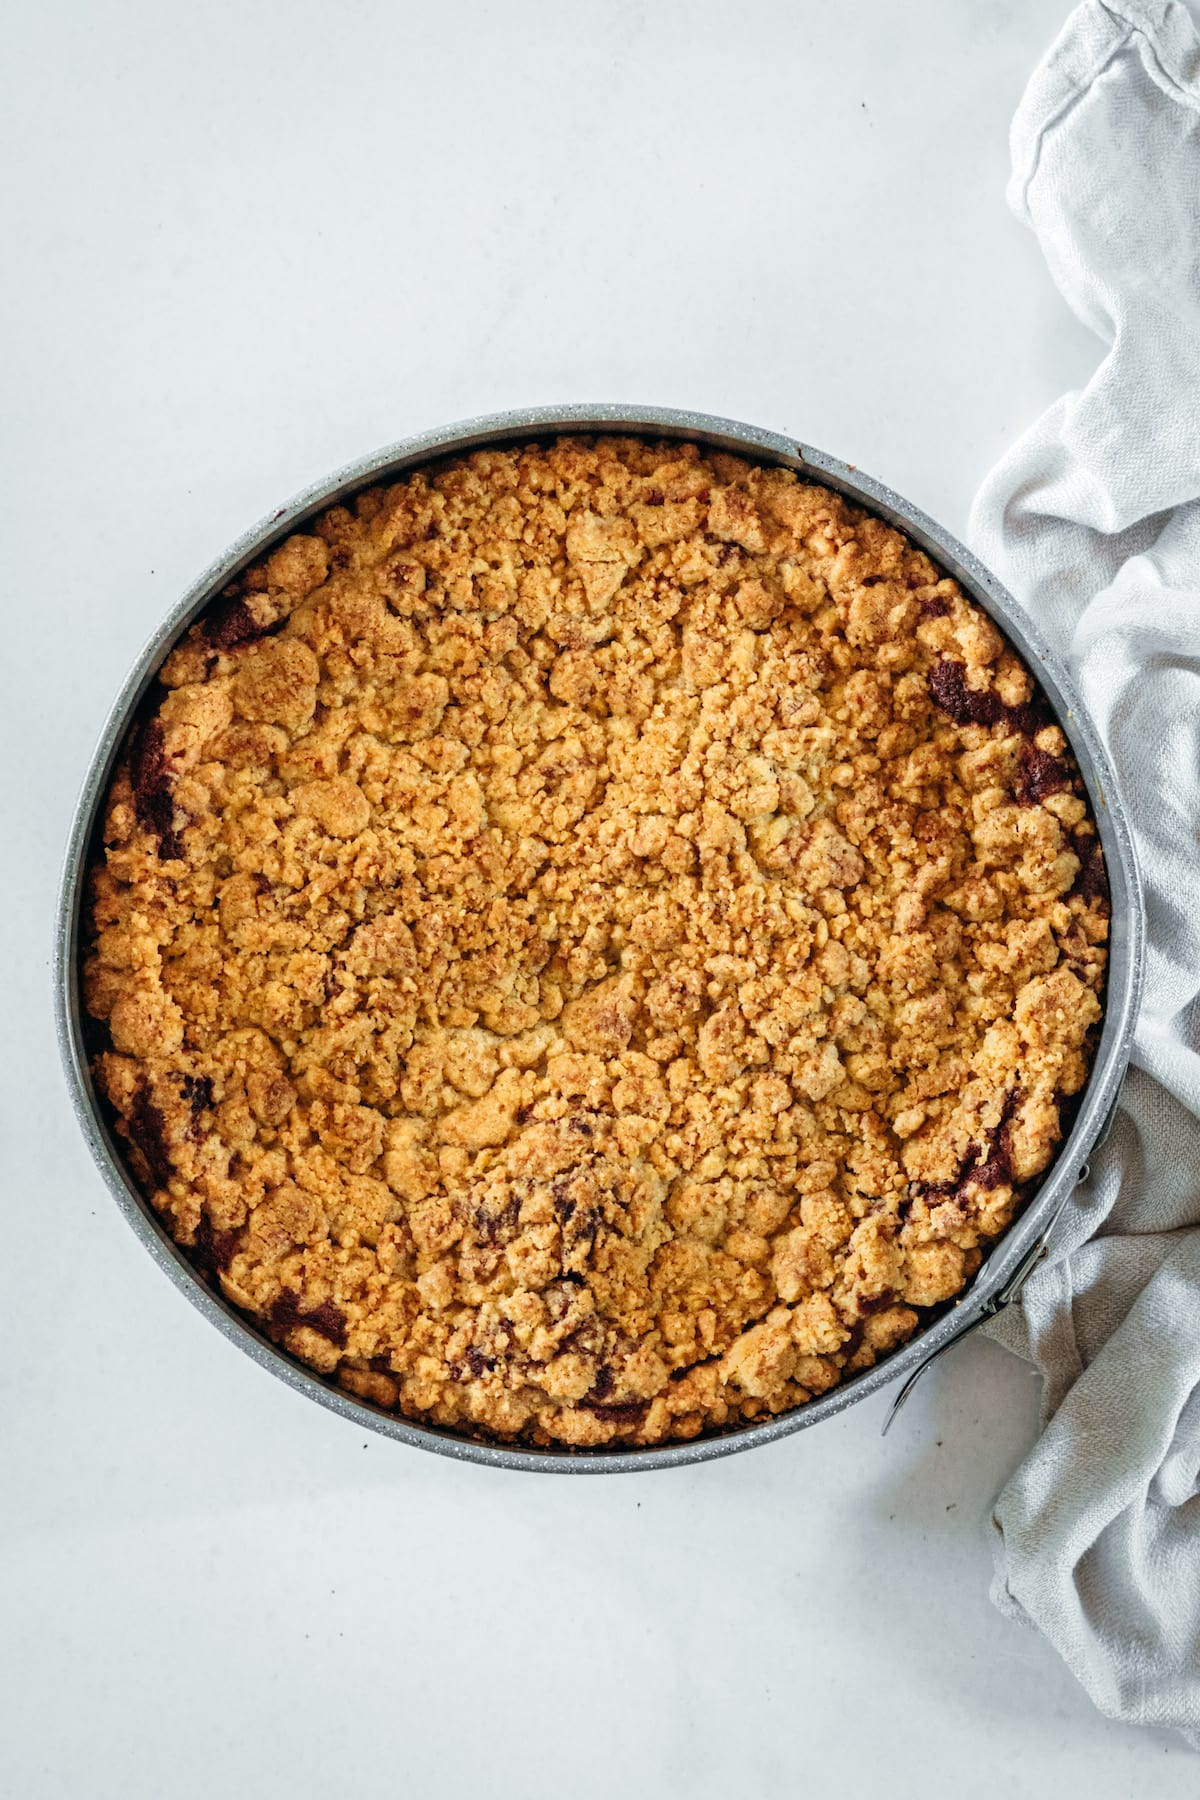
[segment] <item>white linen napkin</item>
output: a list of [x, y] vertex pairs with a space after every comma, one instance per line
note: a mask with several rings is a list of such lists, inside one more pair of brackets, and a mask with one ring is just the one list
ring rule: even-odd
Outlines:
[[1043, 1630], [1102, 1711], [1120, 1720], [1178, 1727], [1200, 1749], [1200, 36], [1181, 0], [1084, 0], [1032, 78], [1013, 124], [1010, 205], [1036, 233], [1062, 297], [1102, 341], [1104, 355], [1086, 389], [1064, 395], [1019, 441], [982, 486], [969, 530], [978, 553], [1009, 585], [1070, 663], [1113, 756], [1132, 818], [1148, 897], [1149, 981], [1117, 1124], [1056, 1232], [1050, 1258], [989, 1331], [1038, 1366], [1044, 1378], [1044, 1431], [994, 1506], [995, 1603]]

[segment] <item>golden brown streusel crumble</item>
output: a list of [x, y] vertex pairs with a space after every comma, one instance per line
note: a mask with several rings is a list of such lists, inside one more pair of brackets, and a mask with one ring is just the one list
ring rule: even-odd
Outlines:
[[570, 437], [548, 447], [484, 451], [337, 507], [241, 578], [166, 660], [161, 699], [138, 729], [110, 790], [85, 972], [87, 1004], [112, 1043], [94, 1061], [136, 1174], [172, 1233], [227, 1295], [304, 1362], [375, 1404], [472, 1433], [581, 1446], [680, 1439], [793, 1408], [899, 1344], [966, 1283], [1060, 1139], [1060, 1104], [1083, 1085], [1101, 1006], [1108, 910], [1100, 847], [1067, 746], [1021, 663], [986, 616], [900, 534], [795, 475], [684, 445]]

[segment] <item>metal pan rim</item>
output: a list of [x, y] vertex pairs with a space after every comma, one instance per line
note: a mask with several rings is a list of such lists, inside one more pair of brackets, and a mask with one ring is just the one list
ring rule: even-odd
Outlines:
[[[195, 582], [147, 642], [109, 713], [84, 780], [69, 836], [57, 906], [53, 967], [57, 1035], [73, 1110], [101, 1176], [139, 1238], [174, 1284], [228, 1339], [289, 1386], [363, 1428], [460, 1461], [527, 1472], [610, 1473], [688, 1466], [767, 1444], [821, 1422], [915, 1370], [991, 1309], [1057, 1215], [1111, 1117], [1129, 1061], [1143, 975], [1146, 919], [1130, 823], [1107, 752], [1068, 672], [1003, 585], [966, 549], [918, 508], [860, 470], [795, 439], [740, 422], [696, 412], [635, 405], [580, 404], [531, 408], [478, 417], [403, 440], [348, 465], [311, 487], [245, 534]], [[1105, 1012], [1100, 1045], [1070, 1132], [1034, 1199], [988, 1254], [970, 1287], [945, 1313], [881, 1363], [804, 1406], [729, 1433], [641, 1448], [580, 1450], [519, 1447], [479, 1440], [387, 1413], [323, 1381], [279, 1348], [206, 1284], [162, 1226], [126, 1170], [95, 1094], [83, 1047], [78, 975], [78, 928], [88, 854], [109, 775], [132, 715], [172, 644], [229, 581], [257, 556], [323, 509], [361, 488], [470, 449], [548, 436], [597, 432], [686, 439], [788, 468], [824, 484], [904, 532], [991, 615], [1037, 677], [1078, 760], [1101, 836], [1113, 904]]]

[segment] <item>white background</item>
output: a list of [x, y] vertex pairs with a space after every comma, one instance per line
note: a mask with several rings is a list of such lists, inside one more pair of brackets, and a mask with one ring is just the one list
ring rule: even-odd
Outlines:
[[400, 436], [482, 410], [567, 399], [655, 402], [725, 413], [796, 434], [874, 472], [961, 532], [972, 489], [1023, 424], [1096, 360], [1003, 202], [1007, 124], [1029, 70], [1062, 21], [1066, 0], [796, 0], [447, 4], [43, 0], [11, 10], [4, 27], [3, 412], [5, 941], [2, 1113], [1, 1791], [22, 1800], [328, 1796], [740, 1796], [880, 1792], [895, 1800], [1195, 1795], [1200, 1766], [1174, 1739], [1108, 1726], [1044, 1643], [991, 1610], [985, 1518], [1036, 1427], [1035, 1378], [993, 1346], [974, 1341], [931, 1373], [886, 1444], [878, 1437], [887, 1397], [770, 1449], [688, 1471], [567, 1481], [462, 1468], [362, 1433], [286, 1390], [221, 1339], [151, 1265], [88, 1163], [65, 1101], [50, 1026], [48, 952], [58, 859], [78, 783], [108, 704], [142, 642], [198, 571], [255, 519], [337, 464]]

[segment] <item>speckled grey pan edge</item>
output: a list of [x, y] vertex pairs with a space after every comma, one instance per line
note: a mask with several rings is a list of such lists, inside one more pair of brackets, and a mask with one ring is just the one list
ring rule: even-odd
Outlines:
[[[156, 1262], [204, 1315], [263, 1368], [358, 1426], [463, 1461], [522, 1471], [590, 1473], [648, 1470], [695, 1463], [765, 1444], [826, 1419], [919, 1367], [993, 1307], [1052, 1224], [1111, 1115], [1130, 1056], [1142, 977], [1145, 914], [1129, 825], [1106, 751], [1066, 672], [1006, 590], [973, 556], [918, 509], [862, 472], [790, 438], [726, 419], [690, 412], [635, 406], [577, 405], [530, 409], [482, 417], [410, 438], [351, 465], [304, 492], [240, 539], [185, 595], [144, 648], [107, 719], [83, 785], [67, 849], [57, 912], [54, 969], [57, 1032], [74, 1113], [101, 1174], [129, 1222]], [[1098, 1052], [1072, 1130], [1035, 1198], [991, 1252], [959, 1302], [897, 1353], [804, 1407], [731, 1433], [643, 1449], [575, 1451], [501, 1447], [398, 1418], [326, 1384], [277, 1347], [206, 1285], [167, 1234], [129, 1176], [100, 1109], [83, 1049], [77, 970], [78, 929], [88, 851], [111, 769], [134, 710], [173, 642], [234, 575], [307, 519], [365, 484], [390, 479], [448, 453], [567, 431], [622, 431], [695, 441], [786, 467], [821, 481], [900, 529], [984, 607], [1019, 650], [1043, 687], [1079, 762], [1100, 831], [1113, 903], [1105, 1017]]]

